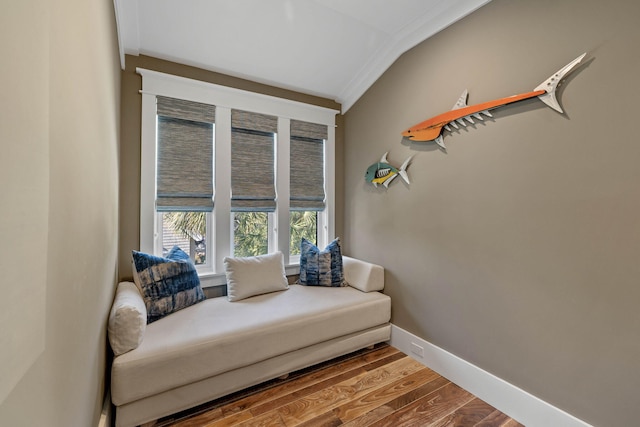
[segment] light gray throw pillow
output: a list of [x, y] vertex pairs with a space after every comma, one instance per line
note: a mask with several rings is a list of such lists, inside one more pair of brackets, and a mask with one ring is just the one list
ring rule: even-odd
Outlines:
[[229, 301], [238, 301], [253, 296], [266, 293], [285, 290], [289, 288], [284, 267], [284, 258], [281, 252], [251, 257], [225, 257], [224, 261], [227, 284], [227, 296]]

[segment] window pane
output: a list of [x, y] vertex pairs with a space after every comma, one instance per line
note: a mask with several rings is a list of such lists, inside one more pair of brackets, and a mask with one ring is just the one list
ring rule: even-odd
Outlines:
[[300, 255], [300, 244], [302, 237], [317, 245], [317, 211], [290, 211], [290, 255]]
[[181, 248], [184, 252], [188, 253], [196, 265], [206, 263], [206, 244], [205, 240], [206, 232], [206, 212], [166, 212], [162, 214], [162, 255], [165, 256], [175, 245]]
[[268, 253], [268, 212], [234, 212], [234, 256], [238, 257], [242, 257], [262, 255]]

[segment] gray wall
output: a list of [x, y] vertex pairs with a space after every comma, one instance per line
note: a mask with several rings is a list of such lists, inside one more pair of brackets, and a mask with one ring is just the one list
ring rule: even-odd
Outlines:
[[[393, 323], [592, 424], [613, 426], [636, 425], [640, 383], [640, 310], [636, 309], [640, 296], [640, 175], [637, 118], [640, 30], [640, 3], [629, 0], [602, 1], [596, 0], [496, 0], [403, 55], [345, 115], [344, 245], [348, 254], [386, 266], [386, 291], [393, 299]], [[529, 91], [585, 50], [593, 57], [566, 80], [559, 97], [567, 115], [560, 115], [536, 99], [495, 110], [494, 118], [445, 136], [446, 154], [433, 143], [410, 143], [401, 140], [401, 130], [451, 108], [462, 91], [468, 87], [470, 104]], [[365, 184], [363, 172], [387, 150], [391, 162], [398, 166], [410, 155], [415, 156], [408, 172], [412, 182], [408, 187], [398, 177], [388, 190]]]
[[0, 425], [15, 427], [51, 426], [58, 427], [93, 426], [97, 424], [103, 401], [107, 361], [106, 322], [116, 284], [118, 236], [118, 164], [120, 71], [112, 0], [16, 0], [4, 4], [0, 20], [0, 42], [2, 93], [0, 100], [1, 124], [0, 128], [2, 192], [0, 282], [4, 302], [16, 308], [15, 317], [6, 318], [7, 310], [2, 310], [0, 353], [23, 347], [7, 346], [6, 337], [29, 340], [36, 335], [35, 343], [16, 356], [29, 361], [0, 403]]

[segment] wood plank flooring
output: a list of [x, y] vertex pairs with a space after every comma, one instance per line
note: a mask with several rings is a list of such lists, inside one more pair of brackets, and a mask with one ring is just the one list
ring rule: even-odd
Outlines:
[[232, 426], [305, 427], [320, 426], [324, 427], [345, 426], [351, 427], [380, 426], [398, 427], [402, 426], [439, 427], [451, 426], [504, 427], [523, 426], [516, 421], [389, 345], [381, 344], [370, 350], [364, 350], [291, 374], [287, 379], [271, 381], [214, 401], [185, 412], [159, 420], [158, 427], [224, 427]]

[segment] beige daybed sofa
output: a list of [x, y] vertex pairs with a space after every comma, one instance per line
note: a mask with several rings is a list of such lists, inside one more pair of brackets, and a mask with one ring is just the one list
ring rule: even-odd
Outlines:
[[[115, 357], [112, 367], [111, 396], [116, 409], [116, 427], [126, 427], [140, 425], [299, 369], [390, 339], [390, 298], [380, 292], [384, 286], [384, 271], [382, 267], [344, 256], [344, 276], [350, 286], [336, 288], [298, 285], [291, 285], [288, 290], [269, 293], [231, 302], [225, 297], [212, 298], [176, 312], [146, 326], [142, 340], [137, 348]], [[118, 293], [126, 291], [131, 285], [119, 286]]]

